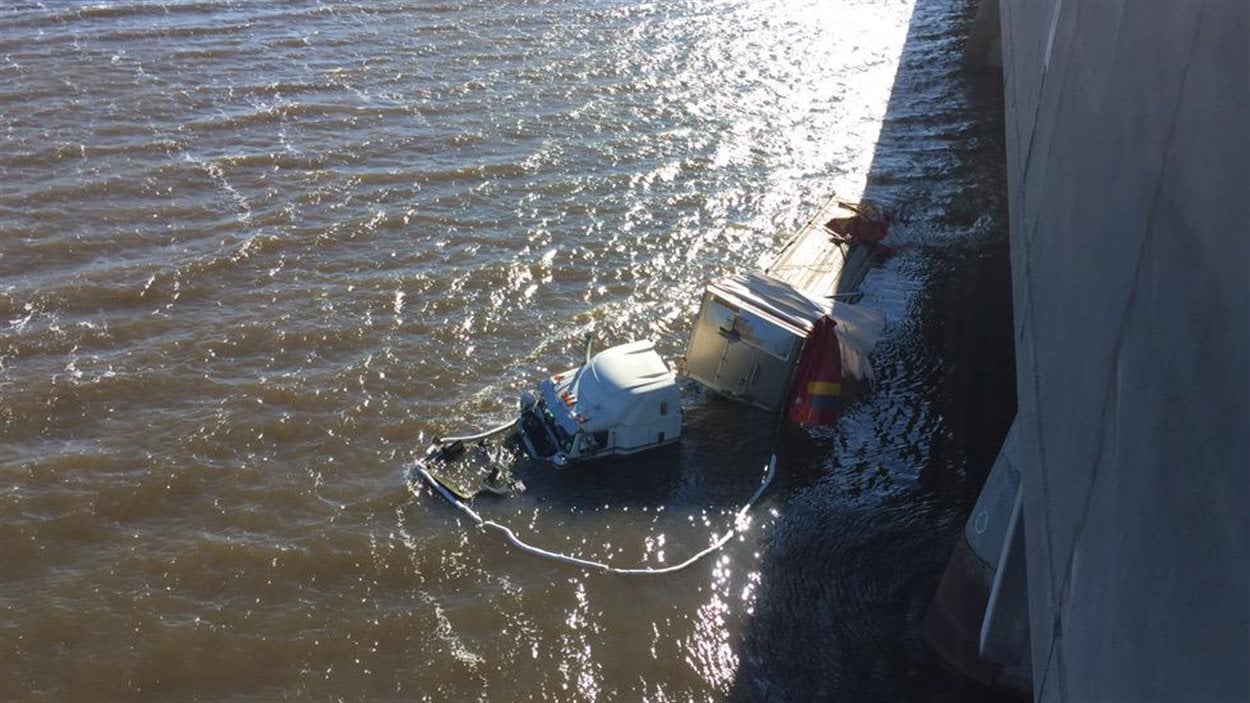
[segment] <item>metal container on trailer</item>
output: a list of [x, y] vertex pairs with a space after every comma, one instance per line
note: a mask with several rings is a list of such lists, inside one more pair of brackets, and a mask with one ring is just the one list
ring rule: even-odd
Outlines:
[[762, 273], [730, 276], [708, 285], [704, 292], [700, 310], [686, 353], [685, 375], [727, 397], [771, 411], [779, 411], [785, 402], [791, 381], [805, 339], [814, 322], [829, 311], [829, 304], [812, 299], [786, 283]]

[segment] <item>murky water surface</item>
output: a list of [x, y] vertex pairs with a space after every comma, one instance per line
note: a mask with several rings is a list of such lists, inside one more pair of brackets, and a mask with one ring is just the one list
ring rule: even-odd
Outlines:
[[[444, 2], [47, 2], [0, 4], [0, 698], [7, 700], [964, 700], [974, 693], [940, 666], [919, 639], [919, 621], [1011, 409], [1006, 275], [998, 104], [980, 102], [959, 65], [969, 11], [962, 3], [750, 0], [646, 3], [627, 0]], [[403, 468], [432, 436], [504, 421], [520, 389], [577, 359], [580, 335], [591, 330], [603, 345], [651, 336], [670, 360], [681, 355], [704, 281], [758, 264], [831, 192], [867, 192], [901, 213], [900, 254], [867, 278], [865, 304], [885, 312], [891, 326], [876, 355], [880, 387], [833, 428], [787, 441], [789, 461], [740, 536], [721, 553], [680, 574], [649, 578], [591, 574], [520, 554], [404, 480]], [[543, 546], [621, 565], [666, 565], [706, 546], [757, 484], [773, 445], [771, 417], [691, 392], [685, 441], [671, 451], [574, 471], [527, 476], [530, 492], [478, 508]]]

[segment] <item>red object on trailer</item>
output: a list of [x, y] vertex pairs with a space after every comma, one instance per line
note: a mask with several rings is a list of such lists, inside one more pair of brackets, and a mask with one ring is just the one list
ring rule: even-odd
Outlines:
[[879, 244], [889, 233], [889, 228], [896, 218], [891, 212], [867, 202], [856, 204], [844, 202], [840, 204], [841, 209], [853, 213], [852, 215], [834, 218], [825, 223], [825, 227], [842, 241], [865, 244], [883, 246]]
[[843, 406], [842, 388], [843, 374], [840, 342], [835, 331], [836, 322], [826, 314], [818, 319], [804, 342], [797, 371], [792, 382], [786, 415], [794, 422], [804, 427], [830, 425], [836, 420]]

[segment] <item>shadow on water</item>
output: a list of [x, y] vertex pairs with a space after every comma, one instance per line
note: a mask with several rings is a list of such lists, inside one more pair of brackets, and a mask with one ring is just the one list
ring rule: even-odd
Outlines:
[[865, 199], [891, 206], [902, 220], [899, 256], [865, 283], [911, 277], [922, 281], [914, 301], [877, 349], [878, 392], [851, 406], [836, 427], [822, 434], [782, 436], [785, 478], [771, 493], [780, 513], [763, 557], [755, 609], [741, 636], [740, 662], [728, 699], [738, 701], [848, 700], [853, 701], [927, 701], [1016, 700], [1006, 694], [985, 689], [947, 669], [921, 638], [920, 626], [948, 557], [1014, 415], [1015, 405], [1002, 126], [1002, 93], [997, 77], [971, 77], [963, 65], [963, 44], [976, 4], [917, 0], [867, 183]]

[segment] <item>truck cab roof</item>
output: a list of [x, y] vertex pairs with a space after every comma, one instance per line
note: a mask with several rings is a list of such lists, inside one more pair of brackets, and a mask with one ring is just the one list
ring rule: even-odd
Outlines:
[[658, 412], [650, 405], [670, 401], [679, 407], [680, 397], [673, 373], [655, 350], [653, 341], [643, 340], [609, 348], [593, 356], [586, 366], [554, 376], [540, 386], [545, 401], [560, 426], [571, 434], [577, 431], [596, 432], [634, 423], [646, 416]]

